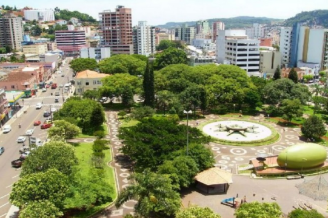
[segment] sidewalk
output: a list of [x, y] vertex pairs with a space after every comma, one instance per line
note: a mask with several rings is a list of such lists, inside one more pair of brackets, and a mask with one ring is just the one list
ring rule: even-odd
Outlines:
[[[6, 122], [3, 126], [6, 125], [11, 125], [19, 118], [24, 114], [24, 110], [25, 111], [31, 106], [27, 105], [24, 105], [21, 109]], [[3, 134], [1, 130], [0, 135], [2, 135]]]

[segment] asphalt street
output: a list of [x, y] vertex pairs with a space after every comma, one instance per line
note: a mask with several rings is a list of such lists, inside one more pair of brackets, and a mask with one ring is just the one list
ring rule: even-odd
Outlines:
[[[20, 99], [19, 103], [22, 107], [19, 112], [10, 119], [6, 124], [10, 124], [12, 128], [11, 132], [6, 134], [0, 133], [0, 146], [5, 147], [5, 152], [0, 157], [0, 218], [5, 217], [11, 206], [9, 202], [9, 198], [13, 183], [15, 183], [19, 178], [20, 168], [16, 169], [11, 167], [11, 161], [19, 158], [20, 156], [19, 149], [22, 148], [22, 143], [17, 143], [16, 141], [19, 136], [24, 136], [26, 131], [29, 129], [34, 129], [33, 137], [40, 138], [43, 142], [47, 137], [47, 130], [42, 130], [40, 126], [34, 126], [34, 121], [40, 120], [42, 124], [45, 119], [43, 116], [44, 111], [50, 111], [50, 107], [54, 107], [59, 110], [63, 103], [63, 97], [66, 99], [69, 93], [64, 93], [62, 88], [57, 87], [57, 89], [49, 89], [45, 92], [39, 91], [36, 96], [34, 96], [28, 99]], [[54, 73], [50, 81], [52, 81], [58, 85], [62, 84], [63, 85], [72, 79], [72, 70], [69, 68], [67, 62], [61, 68], [62, 74]], [[35, 106], [38, 103], [43, 103], [43, 107], [37, 110]], [[61, 96], [54, 96], [55, 91], [59, 92]], [[59, 102], [55, 104], [55, 98], [59, 98]], [[28, 136], [24, 145], [28, 146]], [[19, 124], [21, 124], [21, 128], [19, 128]]]

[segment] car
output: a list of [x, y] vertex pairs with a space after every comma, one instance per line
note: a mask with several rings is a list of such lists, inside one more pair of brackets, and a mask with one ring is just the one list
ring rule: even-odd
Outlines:
[[26, 138], [27, 137], [21, 136], [20, 135], [17, 139], [17, 143], [21, 143], [25, 142]]
[[0, 155], [2, 155], [3, 154], [5, 150], [4, 147], [0, 147]]
[[53, 113], [57, 111], [58, 110], [54, 107], [51, 107], [51, 112]]
[[64, 77], [64, 74], [62, 74], [61, 77]]
[[20, 158], [18, 159], [17, 159], [11, 162], [12, 167], [18, 168], [22, 166], [22, 162], [26, 159], [24, 158]]
[[28, 136], [31, 136], [33, 134], [34, 130], [35, 129], [28, 129], [25, 134]]
[[[28, 151], [30, 151], [30, 148], [25, 146], [26, 147], [23, 147], [19, 149], [19, 153], [22, 154]], [[32, 150], [32, 149], [31, 148], [31, 150]]]
[[62, 83], [61, 85], [60, 83], [59, 88], [63, 88], [64, 87]]
[[49, 84], [52, 85], [53, 83], [53, 81], [50, 81]]
[[50, 88], [50, 84], [46, 84], [45, 88], [46, 86], [46, 88]]
[[35, 121], [34, 124], [34, 126], [39, 126], [41, 123], [41, 121]]
[[3, 128], [2, 132], [5, 133], [9, 133], [11, 130], [11, 126], [9, 125], [4, 125]]
[[52, 124], [53, 123], [51, 119], [48, 119], [44, 121], [44, 124]]
[[48, 89], [44, 88], [43, 87], [42, 92], [46, 92], [47, 90]]
[[43, 103], [37, 103], [36, 105], [36, 109], [41, 109], [43, 105], [41, 104]]
[[31, 151], [25, 151], [25, 152], [21, 154], [20, 158], [25, 159], [28, 155], [29, 157], [30, 152]]
[[55, 96], [59, 96], [61, 94], [59, 92], [55, 92]]
[[48, 124], [43, 124], [41, 125], [41, 129], [46, 129], [51, 127], [53, 125], [50, 123], [46, 123]]
[[43, 115], [43, 117], [47, 117], [51, 116], [51, 113], [49, 111], [45, 111]]
[[55, 103], [59, 103], [59, 99], [57, 98], [55, 98]]

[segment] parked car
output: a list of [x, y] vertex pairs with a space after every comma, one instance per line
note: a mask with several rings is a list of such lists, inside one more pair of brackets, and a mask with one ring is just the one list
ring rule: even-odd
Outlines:
[[18, 168], [22, 166], [22, 162], [26, 159], [24, 158], [20, 158], [18, 159], [17, 159], [11, 162], [12, 167]]
[[61, 94], [59, 92], [55, 92], [55, 96], [59, 96]]
[[37, 126], [41, 124], [41, 121], [35, 121], [34, 124], [34, 126]]
[[51, 107], [51, 112], [53, 113], [57, 111], [58, 110], [54, 107]]
[[61, 84], [60, 83], [59, 88], [63, 88], [63, 84]]
[[11, 126], [9, 125], [4, 125], [3, 127], [3, 131], [1, 132], [5, 133], [9, 133], [11, 130]]
[[28, 147], [21, 147], [23, 148], [19, 149], [19, 153], [22, 154], [28, 151], [30, 151], [30, 148]]
[[0, 155], [2, 155], [3, 154], [5, 150], [4, 147], [0, 147]]
[[50, 88], [50, 84], [46, 84], [45, 88], [46, 86], [46, 88]]
[[52, 83], [51, 85], [51, 89], [56, 89], [57, 88], [57, 84], [56, 83]]
[[36, 105], [36, 109], [41, 109], [43, 105], [41, 104], [43, 103], [37, 103]]
[[43, 124], [41, 125], [41, 129], [46, 129], [51, 127], [53, 125], [50, 123], [46, 123], [48, 124]]
[[48, 119], [44, 121], [44, 124], [52, 124], [54, 122], [50, 119]]
[[51, 116], [51, 113], [49, 111], [45, 111], [43, 115], [43, 117], [47, 117]]
[[59, 99], [57, 98], [55, 98], [55, 103], [59, 103]]
[[31, 136], [33, 134], [34, 130], [35, 129], [29, 129], [26, 131], [26, 135]]
[[48, 89], [44, 88], [43, 87], [42, 92], [46, 92], [47, 90]]
[[21, 143], [25, 142], [26, 138], [27, 137], [21, 136], [20, 135], [17, 139], [17, 143]]
[[23, 153], [22, 153], [20, 157], [21, 158], [25, 159], [25, 158], [29, 156], [30, 152], [31, 151], [27, 151]]

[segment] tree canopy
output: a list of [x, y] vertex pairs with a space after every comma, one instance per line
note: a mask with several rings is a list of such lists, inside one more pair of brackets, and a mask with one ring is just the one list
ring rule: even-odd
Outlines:
[[288, 76], [288, 78], [294, 82], [294, 83], [298, 83], [298, 75], [294, 68], [292, 68], [289, 73]]
[[206, 207], [204, 208], [196, 206], [191, 206], [187, 208], [180, 209], [176, 215], [176, 218], [213, 218], [220, 218], [221, 216], [217, 214], [214, 213], [210, 208]]
[[319, 117], [314, 115], [315, 116], [311, 116], [307, 119], [306, 119], [301, 128], [302, 133], [305, 137], [310, 138], [317, 138], [317, 139], [326, 134], [326, 132], [327, 132], [323, 122]]
[[324, 216], [318, 212], [318, 211], [314, 209], [310, 210], [305, 210], [298, 208], [296, 209], [295, 209], [288, 214], [288, 218], [324, 218]]
[[293, 118], [300, 117], [303, 115], [302, 105], [301, 104], [300, 100], [296, 99], [291, 99], [293, 100], [287, 99], [286, 99], [282, 101], [281, 108], [283, 114], [283, 118], [288, 121], [290, 122]]
[[46, 218], [53, 218], [62, 217], [64, 214], [61, 210], [54, 205], [51, 201], [47, 200], [38, 200], [31, 202], [22, 210], [20, 210], [19, 217], [22, 218], [29, 218], [33, 217]]
[[55, 137], [61, 137], [65, 139], [71, 139], [79, 135], [81, 131], [79, 127], [64, 120], [56, 120], [58, 121], [54, 121], [54, 123], [55, 125], [51, 127], [48, 131], [48, 135], [50, 138]]
[[156, 45], [156, 50], [158, 51], [167, 49], [171, 47], [176, 48], [182, 48], [180, 49], [184, 48], [184, 47], [181, 41], [164, 40], [163, 41], [162, 39], [157, 47]]
[[70, 63], [70, 67], [75, 71], [73, 72], [80, 72], [86, 70], [95, 70], [97, 67], [97, 61], [95, 59], [91, 58], [75, 58], [77, 59], [73, 59]]
[[235, 211], [236, 218], [280, 218], [280, 217], [282, 213], [280, 208], [278, 204], [276, 203], [266, 203], [252, 202], [250, 203], [244, 203]]
[[69, 20], [73, 17], [74, 17], [84, 22], [94, 22], [92, 23], [98, 22], [93, 17], [87, 14], [79, 12], [80, 11], [70, 11], [66, 9], [62, 10], [58, 8], [56, 13], [55, 14], [55, 18], [56, 20], [61, 19], [68, 21]]
[[171, 47], [170, 47], [160, 52], [162, 53], [157, 53], [155, 57], [156, 57], [154, 64], [154, 68], [158, 70], [170, 65], [175, 64], [187, 64], [188, 62], [187, 56], [184, 50]]
[[118, 54], [120, 55], [115, 55], [109, 58], [104, 59], [99, 62], [99, 68], [102, 73], [114, 74], [121, 73], [128, 73], [128, 74], [137, 76], [138, 75], [143, 75], [146, 67], [146, 61], [142, 60], [141, 58], [136, 56], [123, 54]]

